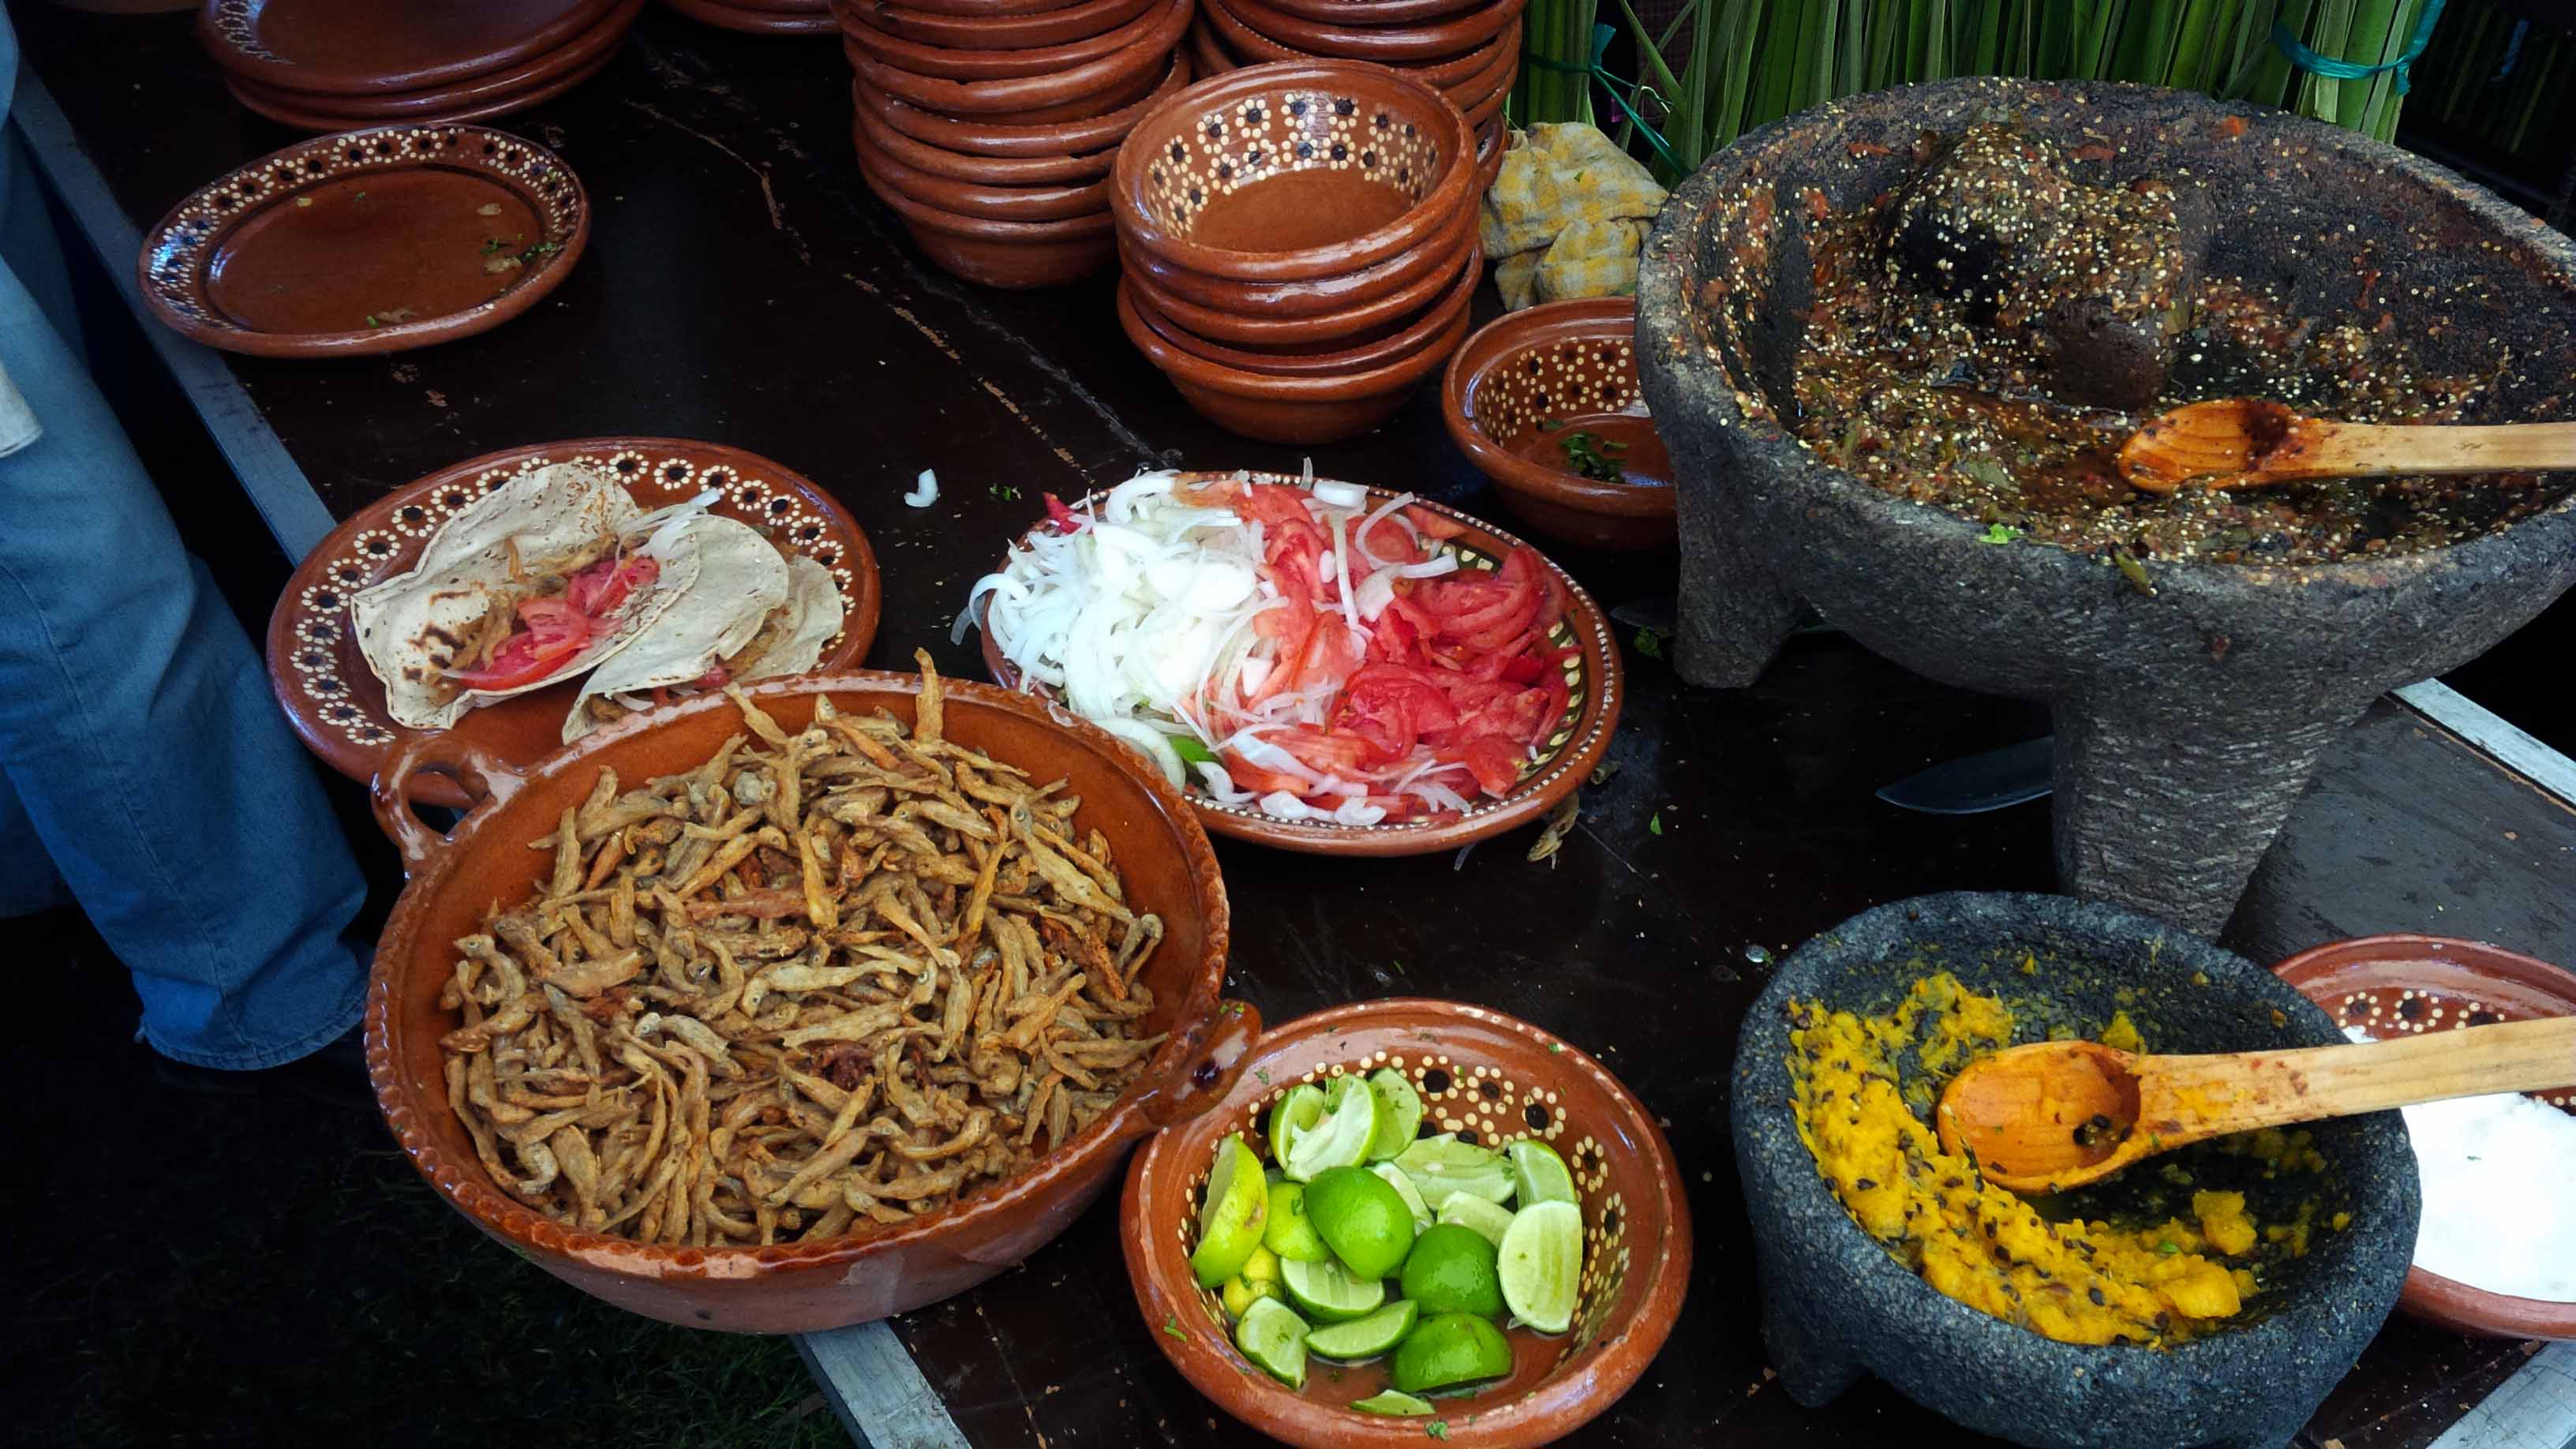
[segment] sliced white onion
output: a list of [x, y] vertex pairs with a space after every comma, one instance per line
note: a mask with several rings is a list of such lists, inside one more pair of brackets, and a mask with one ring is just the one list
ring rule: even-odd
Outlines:
[[1317, 813], [1295, 796], [1282, 790], [1271, 792], [1260, 797], [1258, 807], [1263, 813], [1286, 820], [1297, 821], [1307, 819]]
[[1329, 816], [1335, 823], [1347, 826], [1372, 826], [1380, 823], [1387, 813], [1383, 807], [1366, 803], [1362, 799], [1346, 799]]
[[1417, 579], [1437, 577], [1458, 571], [1461, 566], [1460, 560], [1456, 555], [1443, 553], [1417, 564], [1398, 566], [1393, 571], [1400, 577]]
[[936, 502], [939, 496], [939, 487], [934, 470], [924, 469], [917, 476], [915, 488], [902, 496], [904, 503], [915, 508], [926, 508]]
[[1367, 506], [1367, 490], [1361, 485], [1335, 480], [1315, 480], [1310, 487], [1311, 496], [1318, 502], [1332, 508], [1343, 509], [1357, 509]]
[[1221, 803], [1232, 805], [1252, 803], [1258, 798], [1253, 794], [1236, 786], [1231, 776], [1221, 765], [1214, 762], [1198, 762], [1195, 767], [1208, 794]]
[[[1353, 601], [1360, 617], [1373, 623], [1392, 602], [1397, 571], [1394, 567], [1380, 567], [1365, 578], [1357, 587]], [[962, 630], [958, 637], [962, 640]]]
[[1165, 734], [1142, 721], [1130, 718], [1108, 718], [1094, 720], [1102, 729], [1134, 747], [1148, 758], [1174, 787], [1184, 786], [1186, 779], [1183, 762]]

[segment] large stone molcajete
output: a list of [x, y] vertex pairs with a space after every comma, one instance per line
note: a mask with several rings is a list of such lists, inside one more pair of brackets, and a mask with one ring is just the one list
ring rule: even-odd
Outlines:
[[1808, 604], [1873, 650], [1944, 683], [2049, 702], [2056, 724], [2055, 852], [2065, 887], [2211, 933], [2221, 926], [2321, 754], [2378, 694], [2463, 663], [2530, 618], [2576, 580], [2576, 505], [2564, 498], [2510, 530], [2431, 552], [2304, 567], [2146, 562], [2143, 588], [2106, 562], [2045, 545], [1990, 546], [1969, 520], [1893, 497], [1821, 460], [1781, 428], [1811, 292], [1809, 243], [1818, 202], [1837, 213], [1865, 206], [1904, 178], [1915, 138], [2001, 117], [2071, 145], [2108, 144], [2124, 177], [2201, 178], [2216, 215], [2208, 271], [2274, 287], [2294, 316], [2336, 319], [2384, 311], [2440, 371], [2497, 375], [2471, 422], [2541, 421], [2576, 415], [2576, 251], [2564, 237], [2438, 167], [2341, 129], [2162, 89], [1975, 79], [1886, 91], [1820, 107], [1753, 133], [1713, 158], [1672, 196], [1647, 247], [1639, 284], [1638, 354], [1647, 398], [1675, 459], [1684, 560], [1679, 667], [1695, 684], [1743, 686], [1763, 670]]

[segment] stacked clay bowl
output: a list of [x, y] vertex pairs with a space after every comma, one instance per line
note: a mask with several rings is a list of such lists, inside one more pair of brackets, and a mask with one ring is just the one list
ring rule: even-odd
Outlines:
[[1365, 62], [1264, 63], [1196, 83], [1162, 102], [1137, 124], [1119, 153], [1109, 182], [1122, 275], [1117, 306], [1127, 335], [1204, 417], [1243, 436], [1296, 445], [1356, 437], [1384, 420], [1465, 341], [1471, 296], [1482, 273], [1473, 136], [1462, 114], [1434, 87], [1408, 74]]
[[436, 6], [335, 0], [208, 0], [197, 17], [197, 34], [233, 96], [249, 109], [289, 126], [321, 133], [394, 124], [448, 123], [507, 115], [552, 99], [608, 65], [645, 0], [456, 0]]
[[1103, 270], [1116, 254], [1108, 180], [1120, 142], [1153, 107], [1188, 83], [1192, 72], [1181, 52], [1195, 0], [830, 0], [853, 72], [853, 139], [864, 177], [934, 263], [980, 285], [1021, 288], [1057, 285]]
[[1482, 187], [1489, 187], [1500, 168], [1504, 146], [1502, 107], [1519, 74], [1524, 0], [1202, 0], [1200, 18], [1191, 31], [1192, 58], [1203, 76], [1247, 65], [1306, 59], [1361, 60], [1404, 69], [1442, 90], [1466, 117], [1477, 138]]
[[838, 27], [827, 0], [663, 0], [667, 9], [702, 23], [751, 34], [787, 35], [832, 34]]

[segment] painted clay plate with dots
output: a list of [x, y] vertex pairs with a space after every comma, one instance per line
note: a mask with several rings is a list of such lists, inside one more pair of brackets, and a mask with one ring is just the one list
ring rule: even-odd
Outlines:
[[[2390, 934], [2333, 942], [2294, 955], [2273, 968], [2285, 981], [2325, 1010], [2340, 1026], [2361, 1028], [2377, 1040], [2495, 1023], [2576, 1014], [2576, 972], [2486, 943], [2411, 934]], [[2398, 1305], [2403, 1311], [2452, 1332], [2511, 1338], [2576, 1339], [2576, 1305], [2487, 1292], [2419, 1268], [2410, 1268]], [[2565, 1088], [2529, 1094], [2576, 1115], [2576, 1064], [2571, 1064], [2571, 1080]]]
[[[1603, 759], [1618, 721], [1624, 690], [1619, 651], [1606, 617], [1592, 598], [1568, 575], [1541, 554], [1540, 561], [1566, 591], [1569, 605], [1550, 642], [1574, 654], [1564, 667], [1569, 702], [1510, 792], [1498, 798], [1479, 796], [1464, 813], [1364, 826], [1321, 821], [1292, 821], [1269, 815], [1251, 804], [1231, 805], [1218, 801], [1194, 784], [1183, 787], [1206, 829], [1215, 834], [1302, 853], [1363, 857], [1409, 856], [1459, 848], [1539, 819], [1580, 786]], [[1433, 546], [1458, 556], [1466, 567], [1493, 570], [1522, 540], [1435, 501], [1416, 498], [1413, 505], [1462, 524], [1463, 533]], [[982, 625], [982, 608], [976, 614], [987, 676], [1007, 688], [1022, 688], [1018, 672]], [[1299, 485], [1307, 481], [1290, 475], [1245, 472], [1253, 483]], [[1230, 473], [1183, 472], [1184, 483], [1237, 477]], [[1395, 491], [1368, 487], [1372, 509], [1396, 497]], [[1073, 503], [1077, 509], [1098, 499], [1096, 493]]]
[[1120, 1217], [1122, 1245], [1137, 1303], [1160, 1349], [1200, 1392], [1243, 1423], [1278, 1440], [1315, 1449], [1426, 1443], [1422, 1418], [1374, 1418], [1346, 1406], [1386, 1386], [1383, 1360], [1343, 1365], [1311, 1361], [1303, 1390], [1291, 1389], [1251, 1365], [1237, 1350], [1217, 1291], [1199, 1288], [1190, 1267], [1201, 1195], [1221, 1138], [1233, 1133], [1266, 1154], [1265, 1122], [1270, 1108], [1298, 1084], [1392, 1068], [1411, 1080], [1424, 1101], [1423, 1135], [1449, 1132], [1497, 1150], [1531, 1138], [1553, 1147], [1569, 1166], [1583, 1222], [1583, 1261], [1572, 1328], [1559, 1336], [1513, 1330], [1514, 1370], [1466, 1398], [1438, 1400], [1450, 1444], [1486, 1449], [1550, 1444], [1608, 1408], [1643, 1373], [1676, 1322], [1689, 1276], [1692, 1249], [1688, 1205], [1671, 1149], [1646, 1108], [1595, 1059], [1536, 1026], [1471, 1004], [1425, 999], [1389, 999], [1335, 1008], [1275, 1027], [1257, 1040], [1223, 1101], [1150, 1139], [1130, 1165]]
[[[266, 655], [273, 690], [290, 723], [307, 746], [339, 772], [362, 783], [420, 732], [394, 723], [386, 713], [382, 687], [357, 648], [350, 617], [350, 597], [368, 585], [413, 567], [428, 537], [444, 520], [513, 476], [554, 463], [580, 463], [615, 474], [647, 510], [720, 488], [713, 511], [752, 525], [786, 551], [811, 557], [831, 571], [844, 608], [842, 631], [826, 645], [816, 671], [828, 673], [860, 664], [874, 638], [881, 610], [880, 580], [870, 544], [849, 514], [814, 483], [763, 457], [716, 444], [659, 438], [593, 438], [510, 449], [466, 460], [396, 490], [346, 521], [304, 558], [271, 616]], [[473, 709], [447, 731], [523, 768], [560, 748], [560, 731], [581, 687], [578, 677]], [[471, 801], [445, 776], [422, 775], [411, 792], [423, 802], [461, 807]]]
[[348, 356], [405, 351], [484, 332], [524, 312], [561, 282], [586, 247], [591, 209], [570, 168], [546, 148], [507, 133], [461, 123], [383, 126], [315, 138], [254, 161], [188, 196], [146, 234], [138, 266], [142, 296], [157, 318], [188, 337], [223, 350], [270, 357]]

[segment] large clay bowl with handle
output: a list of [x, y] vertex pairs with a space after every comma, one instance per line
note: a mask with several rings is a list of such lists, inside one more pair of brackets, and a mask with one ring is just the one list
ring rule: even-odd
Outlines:
[[1047, 75], [1124, 51], [1169, 25], [1169, 17], [1177, 11], [1185, 27], [1190, 0], [1158, 0], [1112, 28], [1053, 44], [1018, 48], [959, 47], [926, 43], [889, 32], [869, 23], [867, 6], [845, 0], [836, 14], [847, 40], [883, 62], [923, 76], [964, 81], [976, 81]]
[[1248, 282], [1201, 273], [1150, 254], [1122, 228], [1119, 239], [1122, 264], [1128, 273], [1152, 282], [1156, 288], [1200, 307], [1262, 321], [1343, 318], [1368, 305], [1447, 277], [1467, 252], [1478, 247], [1478, 207], [1461, 206], [1443, 230], [1424, 243], [1371, 265], [1336, 274], [1273, 282]]
[[1455, 275], [1438, 300], [1402, 326], [1366, 340], [1320, 348], [1256, 351], [1234, 348], [1198, 336], [1157, 311], [1149, 301], [1135, 294], [1131, 279], [1122, 283], [1117, 302], [1122, 325], [1141, 348], [1140, 328], [1169, 345], [1216, 364], [1248, 372], [1290, 377], [1347, 375], [1384, 367], [1414, 354], [1449, 334], [1465, 319], [1483, 270], [1481, 253], [1475, 253]]
[[1193, 74], [1189, 61], [1175, 53], [1156, 82], [1151, 73], [1134, 83], [1137, 93], [1096, 113], [1068, 119], [1021, 123], [999, 116], [962, 117], [922, 109], [854, 77], [854, 103], [888, 126], [924, 144], [979, 157], [1008, 158], [1053, 158], [1114, 150], [1133, 127], [1156, 103], [1187, 85]]
[[[1462, 114], [1439, 90], [1401, 72], [1365, 63], [1322, 61], [1255, 66], [1199, 82], [1169, 99], [1142, 120], [1121, 148], [1111, 192], [1121, 234], [1131, 248], [1170, 266], [1219, 278], [1256, 283], [1302, 282], [1345, 274], [1399, 257], [1452, 227], [1461, 209], [1473, 212], [1474, 137]], [[1314, 224], [1343, 217], [1361, 219], [1332, 227]]]
[[[526, 899], [552, 867], [549, 853], [526, 848], [588, 794], [602, 767], [633, 783], [697, 767], [740, 730], [740, 713], [724, 695], [704, 696], [603, 729], [522, 774], [445, 736], [423, 737], [389, 765], [374, 785], [375, 811], [411, 874], [378, 945], [367, 995], [364, 1047], [376, 1095], [396, 1139], [436, 1192], [486, 1233], [577, 1288], [628, 1310], [678, 1325], [758, 1332], [805, 1332], [878, 1319], [954, 1295], [999, 1273], [1051, 1240], [1106, 1187], [1133, 1143], [1223, 1099], [1258, 1028], [1257, 1012], [1220, 999], [1229, 929], [1227, 901], [1212, 849], [1189, 804], [1113, 737], [1024, 696], [976, 683], [946, 683], [947, 737], [1048, 780], [1063, 777], [1083, 802], [1075, 823], [1107, 834], [1132, 907], [1161, 915], [1168, 934], [1141, 970], [1157, 1001], [1142, 1029], [1170, 1034], [1135, 1081], [1097, 1120], [1023, 1172], [910, 1224], [815, 1244], [696, 1248], [653, 1245], [571, 1229], [510, 1199], [492, 1184], [447, 1100], [440, 1037], [459, 1023], [439, 1002], [458, 938], [475, 932], [493, 903]], [[909, 723], [920, 693], [915, 676], [860, 671], [759, 683], [746, 692], [789, 731], [803, 729], [822, 695], [847, 714], [885, 710]], [[446, 837], [412, 813], [412, 781], [425, 772], [448, 773], [483, 798]]]
[[[1640, 1378], [1678, 1321], [1694, 1253], [1683, 1175], [1651, 1112], [1598, 1061], [1536, 1025], [1462, 1002], [1400, 998], [1351, 1004], [1297, 1019], [1262, 1035], [1219, 1106], [1153, 1141], [1129, 1167], [1120, 1214], [1121, 1243], [1137, 1305], [1159, 1348], [1203, 1396], [1261, 1434], [1306, 1449], [1447, 1444], [1468, 1449], [1520, 1449], [1553, 1443], [1603, 1412]], [[1222, 1139], [1236, 1134], [1258, 1144], [1270, 1107], [1300, 1084], [1384, 1069], [1404, 1074], [1424, 1100], [1424, 1131], [1453, 1131], [1496, 1149], [1523, 1138], [1551, 1145], [1568, 1164], [1586, 1232], [1574, 1327], [1555, 1337], [1515, 1330], [1512, 1373], [1466, 1397], [1440, 1399], [1437, 1418], [1370, 1416], [1347, 1406], [1387, 1386], [1384, 1360], [1344, 1366], [1312, 1361], [1302, 1390], [1289, 1388], [1254, 1367], [1236, 1350], [1217, 1292], [1199, 1287], [1187, 1261], [1196, 1236], [1199, 1197]]]
[[[1612, 549], [1671, 549], [1678, 541], [1669, 457], [1646, 410], [1634, 363], [1634, 300], [1623, 297], [1550, 302], [1508, 314], [1478, 330], [1450, 360], [1444, 374], [1442, 411], [1450, 436], [1497, 488], [1508, 508], [1542, 534], [1590, 547]], [[1620, 448], [1618, 480], [1590, 478], [1569, 466], [1564, 440], [1585, 432]]]
[[1089, 0], [1026, 13], [976, 17], [948, 13], [916, 5], [873, 0], [854, 7], [852, 13], [880, 32], [917, 44], [958, 49], [1033, 49], [1077, 41], [1115, 29], [1152, 9], [1161, 0]]
[[[856, 33], [845, 33], [844, 48], [855, 74], [896, 98], [929, 110], [971, 117], [1011, 116], [1019, 124], [1075, 119], [1122, 107], [1152, 87], [1152, 78], [1163, 73], [1189, 22], [1193, 0], [1170, 0], [1151, 16], [1148, 28], [1123, 47], [1047, 73], [964, 79], [924, 74], [878, 58]], [[850, 32], [849, 5], [840, 7], [845, 32]]]
[[[2414, 934], [2390, 934], [2336, 941], [2298, 953], [2274, 966], [2274, 972], [2343, 1026], [2359, 1026], [2376, 1038], [2464, 1028], [2488, 1023], [2576, 1015], [2576, 972], [2487, 943]], [[2576, 1340], [2576, 1304], [2493, 1292], [2411, 1265], [2398, 1301], [2400, 1310], [2447, 1332], [2500, 1338]], [[2576, 1063], [2570, 1063], [2567, 1087], [2529, 1095], [2576, 1116]]]

